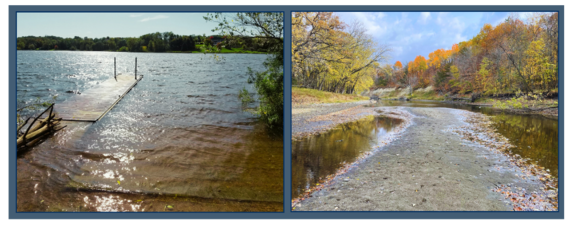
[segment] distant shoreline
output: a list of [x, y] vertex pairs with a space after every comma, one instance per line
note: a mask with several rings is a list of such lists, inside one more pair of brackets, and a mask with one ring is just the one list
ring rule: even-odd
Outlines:
[[141, 52], [113, 51], [96, 51], [76, 50], [16, 50], [19, 51], [36, 51], [47, 52], [51, 51], [70, 52], [109, 52], [130, 53], [174, 53], [179, 54], [177, 53], [194, 54], [270, 54], [267, 52], [253, 52], [255, 51], [247, 52], [210, 52], [206, 53], [197, 51], [177, 51], [157, 52]]

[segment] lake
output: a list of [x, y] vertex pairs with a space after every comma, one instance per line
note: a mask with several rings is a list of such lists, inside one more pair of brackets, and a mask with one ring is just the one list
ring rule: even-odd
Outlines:
[[[96, 123], [68, 123], [67, 127], [41, 144], [20, 155], [17, 161], [18, 178], [17, 197], [18, 211], [283, 211], [283, 133], [270, 131], [256, 120], [255, 116], [244, 108], [237, 96], [239, 91], [244, 88], [255, 94], [253, 85], [247, 83], [247, 66], [256, 71], [264, 71], [263, 62], [268, 56], [260, 54], [219, 54], [133, 53], [52, 51], [19, 51], [17, 57], [17, 101], [49, 100], [57, 95], [56, 104], [93, 87], [99, 83], [113, 77], [113, 57], [117, 59], [117, 73], [133, 73], [135, 56], [138, 60], [138, 74], [145, 76], [106, 116]], [[22, 113], [29, 115], [38, 111]]]

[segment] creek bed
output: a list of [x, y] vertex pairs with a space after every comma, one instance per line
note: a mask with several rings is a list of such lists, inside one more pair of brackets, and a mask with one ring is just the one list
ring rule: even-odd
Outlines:
[[342, 166], [353, 162], [362, 154], [370, 151], [390, 132], [403, 122], [402, 120], [383, 116], [373, 116], [369, 115], [363, 119], [339, 125], [327, 132], [317, 135], [309, 136], [292, 142], [292, 194], [293, 198], [298, 197], [305, 190], [316, 185], [320, 179], [335, 173]]

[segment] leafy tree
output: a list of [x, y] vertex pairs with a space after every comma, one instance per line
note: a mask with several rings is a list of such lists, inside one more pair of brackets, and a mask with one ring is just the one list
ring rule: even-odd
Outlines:
[[446, 64], [445, 64], [441, 70], [437, 72], [437, 75], [435, 83], [435, 87], [439, 88], [440, 89], [444, 89], [446, 90], [445, 84], [447, 80], [451, 75], [451, 68], [452, 64], [448, 63]]
[[251, 37], [262, 41], [267, 48], [267, 51], [271, 54], [264, 63], [264, 67], [268, 70], [259, 72], [253, 71], [249, 67], [249, 82], [254, 84], [258, 94], [260, 105], [257, 111], [261, 121], [265, 122], [269, 127], [273, 128], [282, 129], [284, 105], [283, 98], [283, 84], [284, 86], [283, 67], [284, 62], [283, 55], [283, 25], [284, 18], [282, 13], [238, 13], [234, 14], [216, 13], [209, 14], [203, 18], [207, 21], [218, 22], [218, 26], [211, 32], [218, 32], [231, 38], [238, 41], [242, 41]]
[[304, 87], [340, 93], [355, 93], [368, 88], [373, 85], [379, 62], [386, 60], [390, 49], [376, 44], [367, 33], [366, 29], [358, 20], [350, 24], [346, 24], [340, 20], [338, 16], [330, 12], [294, 12], [292, 19], [292, 49], [293, 81]]
[[558, 87], [558, 64], [557, 60], [558, 42], [558, 13], [535, 13], [523, 22], [515, 13], [501, 23], [495, 26], [488, 24], [482, 26], [479, 33], [469, 40], [455, 44], [449, 49], [438, 49], [430, 53], [427, 58], [419, 55], [412, 61], [405, 64], [404, 74], [397, 74], [397, 70], [401, 67], [397, 62], [394, 66], [398, 78], [388, 85], [409, 85], [415, 87], [423, 87], [432, 84], [441, 91], [450, 91], [454, 93], [473, 93], [495, 94], [501, 92], [507, 92], [512, 93], [518, 89], [524, 92], [545, 91], [551, 92]]
[[203, 44], [203, 45], [209, 47], [213, 45], [211, 38], [212, 40], [212, 36], [208, 38], [205, 38]]

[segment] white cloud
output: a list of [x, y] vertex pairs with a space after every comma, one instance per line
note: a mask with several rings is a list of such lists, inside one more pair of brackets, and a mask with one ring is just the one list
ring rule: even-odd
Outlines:
[[448, 13], [449, 12], [447, 12], [439, 12], [437, 18], [437, 22], [440, 26], [441, 25], [444, 23], [444, 16], [445, 18]]
[[454, 43], [458, 43], [464, 41], [468, 40], [467, 39], [467, 38], [459, 33], [457, 33], [455, 37], [455, 39]]
[[140, 20], [140, 22], [145, 22], [158, 19], [163, 19], [168, 18], [168, 16], [162, 15], [156, 15], [158, 16], [143, 18], [145, 19]]
[[493, 26], [496, 26], [505, 21], [509, 16], [504, 16], [504, 17], [497, 20], [492, 23]]
[[419, 22], [423, 23], [423, 24], [427, 22], [427, 21], [430, 17], [430, 12], [421, 12]]
[[448, 24], [451, 28], [455, 29], [459, 32], [462, 32], [465, 28], [465, 23], [459, 20], [460, 19], [456, 17], [452, 19], [450, 19]]
[[526, 20], [531, 17], [534, 13], [535, 12], [519, 12], [518, 14], [520, 19], [525, 21]]
[[386, 13], [381, 12], [377, 13], [375, 17], [377, 18], [375, 19], [381, 19], [386, 16], [388, 15], [384, 14]]
[[410, 35], [411, 39], [416, 41], [421, 40], [422, 36], [423, 38], [423, 33], [416, 33], [418, 34], [414, 34]]
[[403, 47], [401, 46], [393, 46], [392, 48], [391, 46], [392, 52], [392, 54], [397, 56], [401, 54], [402, 52], [403, 54]]
[[369, 15], [368, 13], [360, 12], [356, 12], [352, 13], [364, 26], [367, 30], [369, 34], [375, 35], [379, 35], [378, 36], [385, 31], [385, 28], [384, 28], [374, 21], [369, 19]]

